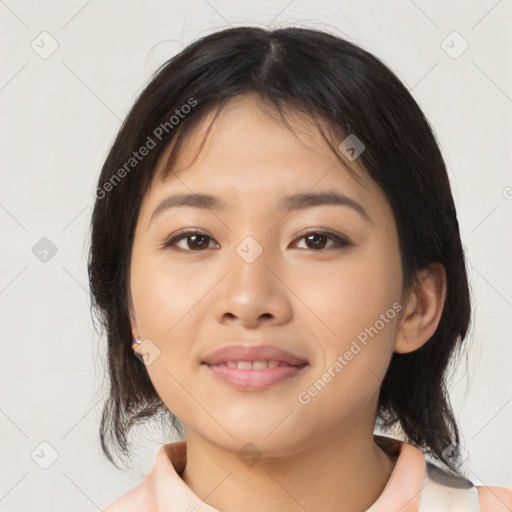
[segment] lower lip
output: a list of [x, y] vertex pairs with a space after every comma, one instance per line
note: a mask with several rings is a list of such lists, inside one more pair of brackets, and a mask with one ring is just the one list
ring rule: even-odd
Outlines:
[[238, 389], [247, 390], [259, 390], [267, 388], [292, 378], [300, 374], [307, 366], [287, 366], [254, 370], [233, 368], [226, 366], [211, 366], [205, 365], [218, 379]]

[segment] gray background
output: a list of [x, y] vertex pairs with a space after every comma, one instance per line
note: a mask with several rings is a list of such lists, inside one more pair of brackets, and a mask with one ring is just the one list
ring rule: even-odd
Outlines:
[[471, 346], [469, 364], [458, 367], [450, 386], [470, 463], [468, 475], [476, 483], [512, 487], [512, 285], [510, 263], [512, 259], [512, 215], [511, 134], [512, 89], [509, 53], [511, 42], [511, 1], [337, 1], [259, 1], [255, 7], [228, 0], [154, 1], [52, 1], [48, 2], [0, 0], [0, 43], [2, 64], [0, 73], [1, 159], [0, 215], [1, 237], [0, 311], [2, 344], [0, 402], [1, 454], [0, 511], [97, 511], [137, 484], [151, 465], [161, 440], [153, 427], [136, 433], [135, 469], [124, 474], [109, 465], [100, 454], [97, 433], [103, 393], [103, 342], [91, 325], [86, 271], [88, 227], [98, 172], [124, 116], [154, 69], [194, 39], [230, 25], [280, 26], [291, 23], [338, 32], [379, 56], [404, 81], [425, 112], [436, 133], [448, 165], [464, 243], [469, 261], [475, 311], [474, 325], [468, 340]]

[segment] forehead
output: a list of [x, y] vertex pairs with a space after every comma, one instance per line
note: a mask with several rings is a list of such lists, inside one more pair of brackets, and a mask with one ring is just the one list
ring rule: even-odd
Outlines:
[[[260, 190], [269, 194], [293, 187], [300, 190], [341, 186], [344, 191], [357, 196], [365, 192], [374, 196], [380, 194], [378, 189], [359, 159], [351, 162], [339, 160], [313, 120], [292, 109], [285, 110], [285, 120], [267, 103], [254, 94], [248, 94], [233, 98], [222, 110], [210, 112], [185, 137], [173, 165], [169, 166], [167, 162], [175, 148], [172, 141], [159, 160], [152, 188], [153, 193], [162, 188], [187, 188], [187, 184], [204, 184], [210, 191], [219, 190], [253, 194]], [[333, 146], [337, 149], [339, 137], [326, 124], [322, 123], [323, 132], [330, 139]]]

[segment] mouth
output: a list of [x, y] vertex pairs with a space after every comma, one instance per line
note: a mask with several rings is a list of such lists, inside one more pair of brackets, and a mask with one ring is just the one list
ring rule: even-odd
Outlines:
[[264, 363], [270, 364], [274, 367], [278, 366], [282, 363], [293, 366], [308, 364], [306, 359], [283, 348], [272, 345], [229, 345], [216, 350], [205, 357], [202, 363], [212, 366], [223, 364], [239, 365], [240, 363], [246, 363], [246, 365], [242, 364], [242, 369], [250, 369], [247, 363], [256, 364], [256, 369]]
[[309, 364], [305, 359], [281, 348], [269, 345], [263, 346], [243, 346], [239, 345], [225, 347], [210, 354], [202, 363], [217, 379], [237, 389], [244, 390], [261, 390], [289, 380], [300, 375]]
[[222, 367], [235, 368], [241, 370], [258, 370], [271, 369], [279, 367], [306, 366], [307, 362], [302, 365], [294, 364], [290, 364], [282, 361], [274, 360], [250, 361], [244, 360], [242, 361], [230, 361], [212, 365], [207, 366], [214, 367]]
[[260, 361], [252, 362], [248, 361], [238, 362], [244, 367], [240, 368], [237, 363], [236, 367], [225, 364], [213, 365], [205, 365], [214, 377], [224, 383], [236, 389], [245, 391], [254, 390], [262, 390], [290, 380], [295, 377], [299, 376], [309, 365], [291, 365], [284, 363], [280, 363], [279, 366], [270, 367], [270, 363], [276, 362], [271, 360], [267, 366], [267, 361]]

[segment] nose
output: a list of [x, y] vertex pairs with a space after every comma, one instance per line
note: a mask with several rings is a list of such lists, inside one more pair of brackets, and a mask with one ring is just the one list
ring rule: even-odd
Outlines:
[[284, 273], [276, 261], [276, 257], [268, 250], [264, 249], [254, 261], [246, 260], [237, 253], [231, 260], [230, 269], [218, 285], [218, 293], [215, 299], [214, 314], [217, 321], [222, 324], [237, 323], [246, 328], [255, 328], [262, 324], [271, 325], [276, 325], [288, 322], [292, 316], [291, 291], [286, 287]]

